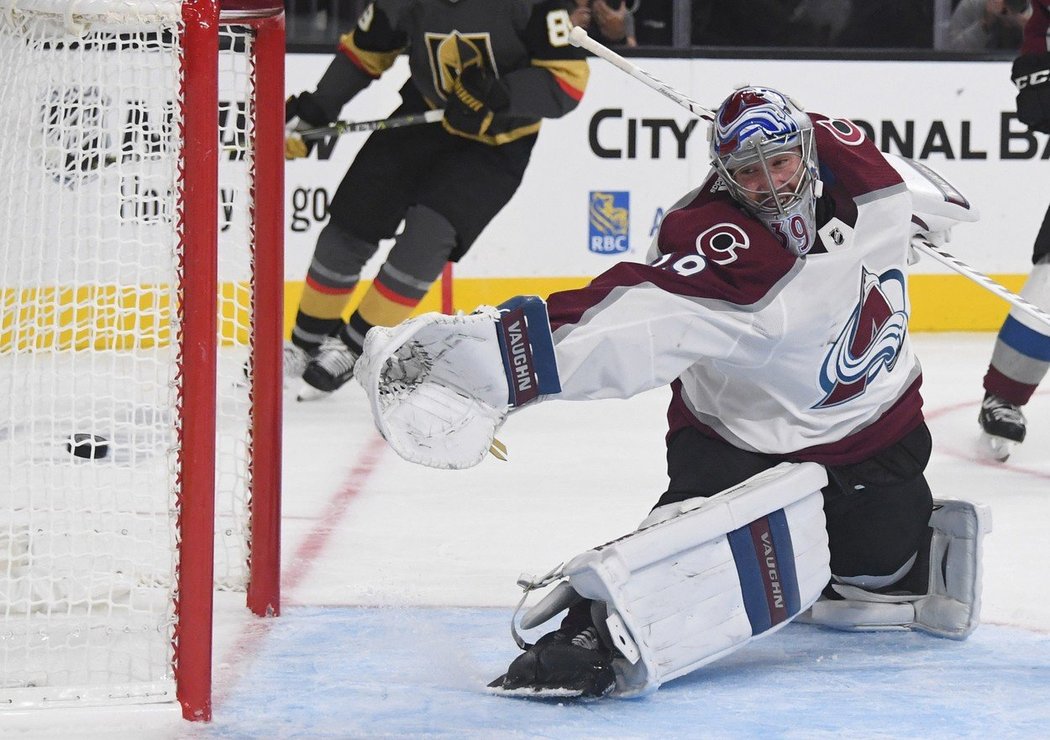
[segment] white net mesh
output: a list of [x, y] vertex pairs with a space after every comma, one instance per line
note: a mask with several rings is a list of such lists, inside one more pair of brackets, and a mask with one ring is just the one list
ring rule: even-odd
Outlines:
[[[172, 666], [177, 528], [178, 434], [182, 419], [179, 400], [177, 287], [179, 280], [180, 12], [178, 3], [76, 3], [34, 3], [0, 0], [0, 205], [0, 485], [5, 505], [0, 512], [0, 705], [173, 700], [175, 683]], [[251, 338], [251, 193], [250, 28], [224, 26], [220, 68], [220, 355], [216, 511], [216, 583], [225, 588], [243, 588], [246, 582], [250, 402], [245, 372]]]
[[253, 96], [252, 35], [249, 28], [226, 25], [220, 29], [219, 87], [220, 164], [219, 169], [219, 341], [216, 504], [216, 585], [221, 588], [242, 589], [247, 585], [248, 546], [250, 539], [248, 516], [250, 504], [250, 400], [246, 374], [252, 342], [252, 195], [251, 186], [254, 164], [251, 144], [254, 140], [252, 105]]

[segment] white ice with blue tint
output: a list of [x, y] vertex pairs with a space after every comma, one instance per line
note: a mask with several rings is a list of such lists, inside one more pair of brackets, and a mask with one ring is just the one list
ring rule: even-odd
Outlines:
[[231, 695], [209, 734], [221, 737], [367, 736], [522, 737], [675, 737], [698, 736], [850, 737], [891, 736], [1038, 735], [1045, 730], [1050, 692], [1050, 637], [1008, 627], [986, 627], [964, 644], [908, 632], [864, 634], [834, 632], [792, 624], [770, 639], [758, 641], [719, 662], [670, 683], [648, 698], [625, 700], [527, 700], [486, 695], [481, 688], [508, 656], [507, 613], [492, 609], [303, 608], [274, 628], [260, 653], [251, 686], [243, 685]]
[[1028, 406], [1029, 438], [1004, 465], [979, 457], [976, 417], [994, 334], [915, 336], [925, 375], [923, 393], [935, 445], [928, 475], [936, 497], [969, 499], [991, 505], [995, 528], [985, 541], [984, 623], [968, 641], [958, 642], [907, 632], [853, 634], [794, 624], [641, 699], [537, 702], [489, 695], [484, 688], [518, 653], [508, 630], [520, 572], [542, 573], [578, 552], [634, 529], [664, 488], [664, 390], [625, 402], [547, 403], [511, 417], [500, 436], [510, 449], [509, 463], [491, 459], [468, 471], [432, 471], [402, 462], [376, 438], [360, 387], [350, 385], [326, 401], [285, 405], [284, 612], [277, 620], [248, 619], [227, 595], [220, 595], [219, 628], [215, 641], [215, 721], [205, 726], [173, 721], [149, 731], [116, 713], [73, 729], [100, 737], [351, 738], [393, 737], [550, 738], [817, 737], [1045, 737], [1050, 723], [1050, 596], [1045, 587], [1045, 549], [1050, 518], [1050, 381]]

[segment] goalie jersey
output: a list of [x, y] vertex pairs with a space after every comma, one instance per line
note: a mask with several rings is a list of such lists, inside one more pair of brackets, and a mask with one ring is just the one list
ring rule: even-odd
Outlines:
[[340, 38], [338, 59], [349, 62], [329, 68], [335, 79], [326, 74], [317, 89], [321, 104], [335, 113], [354, 95], [392, 66], [401, 52], [408, 55], [411, 78], [400, 91], [405, 102], [421, 110], [443, 108], [455, 77], [469, 63], [480, 63], [488, 73], [501, 79], [509, 88], [509, 110], [498, 113], [481, 140], [495, 146], [538, 132], [542, 118], [558, 118], [574, 109], [582, 97], [590, 72], [582, 50], [568, 44], [570, 2], [557, 0], [374, 0], [363, 12], [354, 29]]
[[795, 257], [772, 233], [738, 206], [714, 172], [665, 216], [646, 264], [620, 263], [583, 288], [550, 295], [548, 303], [564, 400], [626, 397], [670, 383], [669, 433], [689, 425], [744, 450], [833, 465], [857, 463], [903, 437], [921, 423], [920, 368], [908, 338], [909, 305], [907, 276], [913, 209], [909, 188], [896, 170], [853, 123], [812, 114], [824, 190], [817, 211], [819, 240], [805, 257]]

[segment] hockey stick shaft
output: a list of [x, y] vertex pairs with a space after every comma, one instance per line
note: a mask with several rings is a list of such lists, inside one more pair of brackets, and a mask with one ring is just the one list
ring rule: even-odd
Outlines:
[[434, 123], [442, 120], [444, 113], [440, 108], [422, 113], [408, 114], [389, 118], [365, 121], [338, 121], [328, 126], [293, 132], [304, 140], [313, 140], [327, 138], [355, 132], [368, 132], [400, 127]]
[[572, 45], [585, 49], [596, 56], [609, 62], [624, 72], [645, 84], [699, 117], [710, 121], [714, 119], [714, 112], [710, 109], [701, 105], [650, 74], [620, 55], [594, 40], [588, 36], [586, 30], [579, 26], [575, 26], [569, 34], [569, 40]]
[[[438, 122], [444, 118], [444, 112], [441, 108], [420, 113], [410, 114], [383, 119], [364, 121], [338, 121], [328, 126], [290, 132], [290, 135], [296, 135], [305, 140], [317, 140], [341, 135], [346, 133], [365, 132]], [[107, 155], [102, 159], [101, 164], [108, 166], [121, 161], [119, 157], [112, 155]], [[89, 169], [98, 169], [96, 166]]]
[[972, 268], [968, 265], [941, 248], [925, 240], [914, 239], [913, 246], [928, 255], [1003, 299], [1016, 308], [1050, 328], [1050, 314], [1031, 303], [1022, 297], [1010, 291], [986, 275]]

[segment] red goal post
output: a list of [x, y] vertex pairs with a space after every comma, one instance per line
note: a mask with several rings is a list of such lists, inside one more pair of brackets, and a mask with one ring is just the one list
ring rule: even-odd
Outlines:
[[177, 702], [187, 719], [210, 719], [213, 590], [245, 590], [248, 608], [265, 617], [279, 614], [283, 240], [283, 6], [272, 1], [240, 0], [218, 7], [214, 0], [0, 0], [0, 132], [0, 165], [7, 174], [0, 185], [0, 481], [7, 500], [0, 514], [0, 703], [10, 709]]

